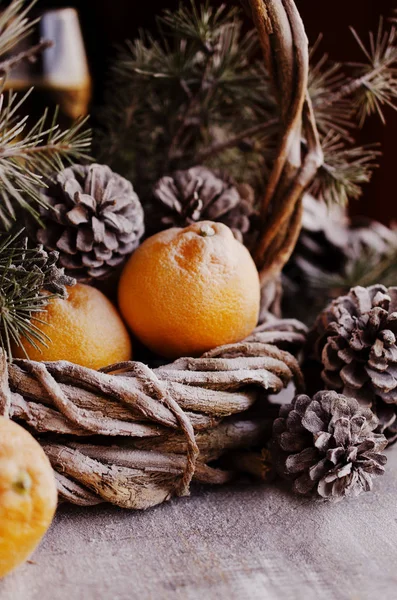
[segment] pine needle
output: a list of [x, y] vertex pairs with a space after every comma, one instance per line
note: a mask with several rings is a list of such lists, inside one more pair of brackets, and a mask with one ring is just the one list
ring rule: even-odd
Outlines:
[[346, 81], [346, 76], [340, 63], [331, 62], [327, 53], [323, 55], [315, 62], [315, 56], [322, 39], [321, 34], [310, 51], [310, 57], [311, 67], [309, 72], [308, 91], [311, 98], [314, 112], [318, 129], [324, 136], [331, 130], [338, 133], [343, 137], [347, 139], [351, 139], [350, 131], [352, 127], [352, 106], [349, 100], [342, 98], [331, 103], [329, 100], [331, 95], [335, 94]]
[[368, 116], [376, 113], [385, 124], [384, 107], [388, 106], [396, 110], [397, 94], [397, 38], [395, 26], [391, 27], [389, 31], [385, 30], [383, 19], [381, 17], [377, 33], [370, 32], [368, 47], [362, 41], [355, 30], [351, 28], [352, 33], [356, 40], [366, 59], [364, 63], [349, 63], [355, 70], [355, 80], [347, 84], [355, 88], [354, 102], [357, 112], [360, 126], [362, 126]]
[[377, 113], [383, 123], [385, 122], [384, 109], [387, 105], [396, 110], [397, 100], [397, 37], [396, 28], [392, 25], [389, 29], [385, 26], [383, 18], [380, 18], [378, 29], [376, 33], [370, 31], [367, 45], [360, 37], [354, 28], [350, 28], [353, 35], [365, 59], [363, 62], [349, 62], [342, 67], [346, 73], [346, 81], [338, 88], [330, 87], [328, 101], [324, 101], [324, 107], [328, 104], [332, 112], [332, 106], [340, 104], [344, 100], [348, 100], [352, 103], [353, 113], [357, 116], [358, 125], [361, 127], [369, 116]]

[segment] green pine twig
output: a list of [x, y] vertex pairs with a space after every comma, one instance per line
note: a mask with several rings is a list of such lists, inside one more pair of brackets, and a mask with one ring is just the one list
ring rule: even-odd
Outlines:
[[[142, 33], [140, 38], [127, 44], [113, 67], [107, 103], [100, 115], [102, 130], [96, 134], [96, 148], [99, 159], [111, 163], [115, 169], [131, 179], [140, 191], [153, 183], [161, 176], [173, 169], [190, 167], [204, 158], [220, 167], [229, 165], [231, 159], [237, 164], [247, 164], [246, 155], [254, 156], [253, 148], [257, 153], [257, 160], [251, 162], [253, 170], [259, 172], [262, 165], [262, 157], [270, 148], [269, 139], [263, 132], [266, 123], [275, 118], [275, 104], [269, 90], [268, 78], [261, 64], [256, 58], [258, 46], [255, 32], [242, 33], [242, 25], [235, 8], [201, 6], [193, 2], [181, 4], [176, 12], [166, 11], [158, 20], [157, 37]], [[246, 171], [245, 181], [251, 175]]]
[[[389, 28], [385, 27], [384, 19], [380, 18], [378, 29], [376, 33], [370, 32], [367, 46], [354, 29], [350, 28], [353, 35], [366, 60], [361, 62], [329, 63], [327, 55], [323, 56], [318, 63], [312, 66], [309, 89], [313, 102], [315, 113], [323, 132], [331, 129], [349, 138], [351, 129], [357, 126], [362, 127], [366, 119], [373, 114], [377, 113], [383, 123], [385, 122], [384, 111], [386, 105], [396, 110], [397, 102], [397, 37], [396, 30], [393, 25]], [[319, 45], [317, 41], [312, 56]]]
[[88, 160], [92, 133], [84, 128], [89, 118], [83, 118], [76, 121], [70, 129], [60, 130], [57, 121], [57, 109], [49, 122], [47, 109], [34, 126], [28, 127], [28, 116], [20, 118], [19, 114], [31, 90], [21, 97], [12, 92], [0, 97], [0, 219], [3, 229], [9, 230], [15, 221], [18, 208], [22, 208], [38, 220], [39, 214], [35, 205], [45, 205], [40, 189], [46, 186], [45, 178], [54, 172], [63, 169], [64, 165], [77, 160]]
[[67, 297], [66, 287], [76, 283], [73, 279], [64, 275], [63, 271], [56, 266], [58, 255], [57, 251], [48, 253], [40, 246], [32, 249], [27, 247], [27, 241], [20, 232], [12, 237], [0, 233], [0, 344], [11, 359], [13, 344], [20, 346], [22, 338], [37, 348], [48, 343], [50, 339], [40, 328], [43, 312], [50, 301], [56, 296]]
[[25, 0], [11, 0], [13, 1], [0, 12], [0, 57], [2, 57], [10, 52], [14, 47], [31, 33], [39, 20], [40, 19], [30, 19], [29, 14], [34, 5], [38, 2], [35, 0], [28, 2]]
[[340, 134], [332, 131], [321, 140], [324, 154], [324, 163], [320, 168], [310, 190], [315, 197], [323, 200], [328, 204], [336, 203], [346, 207], [350, 199], [358, 199], [362, 193], [362, 186], [370, 181], [374, 169], [378, 166], [377, 161], [380, 154], [377, 144], [363, 146], [349, 145]]

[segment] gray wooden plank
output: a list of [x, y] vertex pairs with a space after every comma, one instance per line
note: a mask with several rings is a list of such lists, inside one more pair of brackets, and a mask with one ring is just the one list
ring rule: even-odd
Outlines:
[[196, 600], [201, 599], [260, 600], [395, 600], [397, 596], [397, 449], [389, 452], [388, 474], [377, 480], [375, 491], [354, 500], [334, 505], [316, 503], [291, 496], [282, 486], [231, 486], [226, 488], [196, 490], [191, 498], [175, 500], [144, 513], [130, 513], [110, 507], [79, 509], [65, 506], [60, 509], [53, 527], [31, 561], [0, 583], [0, 600], [128, 600], [133, 599]]

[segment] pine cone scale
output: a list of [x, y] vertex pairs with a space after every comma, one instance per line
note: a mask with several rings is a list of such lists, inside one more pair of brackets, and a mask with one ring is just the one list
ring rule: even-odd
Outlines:
[[65, 215], [70, 224], [77, 226], [83, 224], [88, 223], [89, 221], [87, 212], [83, 205], [77, 205]]
[[294, 474], [300, 473], [304, 471], [311, 466], [318, 456], [318, 454], [315, 448], [305, 448], [297, 454], [293, 454], [289, 456], [286, 461], [286, 467], [289, 473]]

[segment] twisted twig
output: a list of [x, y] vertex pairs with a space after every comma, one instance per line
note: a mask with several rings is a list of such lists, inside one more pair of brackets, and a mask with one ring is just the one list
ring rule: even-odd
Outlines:
[[[101, 373], [63, 361], [48, 363], [20, 360], [7, 366], [4, 353], [1, 358], [0, 387], [3, 407], [8, 406], [11, 417], [24, 421], [41, 436], [42, 445], [58, 475], [59, 492], [63, 498], [84, 505], [106, 501], [130, 508], [146, 508], [177, 494], [187, 494], [191, 478], [208, 483], [223, 483], [231, 478], [232, 473], [212, 469], [205, 464], [216, 459], [226, 452], [263, 445], [272, 417], [254, 416], [250, 419], [244, 414], [256, 404], [264, 404], [263, 389], [268, 393], [278, 393], [292, 381], [301, 390], [302, 378], [296, 359], [286, 351], [268, 343], [246, 341], [216, 349], [199, 358], [184, 358], [154, 370], [140, 363], [132, 362], [110, 366]], [[287, 336], [300, 328], [287, 322], [282, 333]], [[267, 333], [263, 324], [254, 335]]]
[[[265, 60], [279, 102], [281, 118], [281, 132], [278, 151], [268, 183], [261, 207], [262, 223], [262, 230], [254, 255], [261, 274], [261, 280], [264, 285], [278, 275], [293, 250], [301, 225], [301, 195], [312, 180], [323, 159], [310, 101], [307, 95], [308, 65], [309, 65], [308, 44], [303, 25], [293, 0], [250, 0], [254, 22], [257, 28], [264, 53]], [[301, 154], [301, 145], [302, 131], [307, 140], [308, 150], [302, 161]]]

